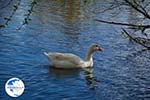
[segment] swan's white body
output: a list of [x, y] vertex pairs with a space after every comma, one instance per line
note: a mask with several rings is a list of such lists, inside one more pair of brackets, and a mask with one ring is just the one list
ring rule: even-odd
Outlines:
[[90, 66], [93, 66], [93, 61], [91, 58], [91, 61], [85, 61], [83, 60], [79, 57], [73, 54], [69, 53], [44, 53], [48, 58], [51, 62], [51, 65], [58, 68], [78, 68]]
[[44, 52], [44, 56], [45, 54], [51, 62], [51, 65], [57, 68], [66, 68], [64, 69], [71, 68], [82, 68], [89, 67], [93, 66], [93, 60], [92, 55], [94, 51], [99, 50], [101, 51], [103, 49], [101, 48], [94, 44], [95, 45], [92, 45], [89, 49], [87, 53], [86, 58], [85, 60], [81, 59], [79, 56], [69, 53], [48, 53]]

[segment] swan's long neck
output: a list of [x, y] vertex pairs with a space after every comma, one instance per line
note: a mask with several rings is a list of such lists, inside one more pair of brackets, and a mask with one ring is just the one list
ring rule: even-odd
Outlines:
[[87, 52], [85, 60], [88, 61], [92, 60], [93, 58], [92, 59], [93, 55], [93, 52], [90, 47], [89, 50]]

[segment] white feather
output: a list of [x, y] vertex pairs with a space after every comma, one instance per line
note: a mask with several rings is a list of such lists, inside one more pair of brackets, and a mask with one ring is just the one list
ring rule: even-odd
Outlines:
[[89, 49], [87, 53], [86, 59], [84, 60], [79, 57], [79, 56], [69, 53], [48, 53], [44, 52], [44, 55], [48, 57], [48, 58], [51, 62], [51, 65], [58, 68], [80, 68], [93, 66], [93, 63], [92, 54], [95, 50], [96, 52], [97, 45], [93, 44], [95, 45], [92, 45]]

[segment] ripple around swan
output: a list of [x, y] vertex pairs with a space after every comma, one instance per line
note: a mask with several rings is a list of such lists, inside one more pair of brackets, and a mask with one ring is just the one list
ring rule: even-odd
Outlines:
[[[35, 100], [39, 99], [40, 100], [95, 100], [149, 100], [150, 96], [150, 67], [149, 69], [150, 61], [150, 52], [147, 50], [142, 50], [143, 47], [123, 39], [121, 35], [117, 32], [118, 28], [109, 25], [98, 23], [93, 21], [94, 18], [101, 17], [109, 17], [98, 13], [94, 13], [93, 10], [97, 10], [99, 8], [104, 7], [105, 3], [104, 0], [96, 0], [97, 4], [90, 4], [84, 7], [82, 3], [80, 4], [79, 0], [74, 0], [74, 2], [71, 0], [66, 1], [66, 4], [63, 4], [62, 0], [37, 0], [37, 6], [35, 6], [34, 11], [31, 16], [30, 16], [32, 20], [19, 31], [16, 30], [22, 21], [25, 13], [28, 9], [30, 0], [25, 1], [21, 0], [20, 9], [14, 14], [13, 19], [6, 28], [0, 30], [0, 95], [1, 99], [6, 100], [12, 99], [5, 92], [4, 87], [5, 83], [9, 78], [16, 77], [22, 79], [25, 84], [25, 90], [22, 96], [17, 99], [21, 100], [28, 99]], [[86, 50], [91, 43], [98, 43], [104, 48], [104, 52], [96, 52], [94, 55], [94, 67], [90, 69], [65, 70], [52, 68], [49, 64], [48, 60], [42, 53], [46, 51], [53, 52], [70, 52], [78, 55], [84, 58]], [[0, 15], [6, 16], [12, 12], [8, 6], [7, 10], [0, 10]], [[121, 19], [125, 21], [127, 20], [124, 16], [118, 19]], [[11, 8], [14, 4], [9, 4]], [[26, 7], [22, 6], [26, 4]], [[2, 19], [1, 22], [5, 22]], [[14, 3], [16, 0], [13, 0]], [[128, 14], [125, 15], [128, 17]]]

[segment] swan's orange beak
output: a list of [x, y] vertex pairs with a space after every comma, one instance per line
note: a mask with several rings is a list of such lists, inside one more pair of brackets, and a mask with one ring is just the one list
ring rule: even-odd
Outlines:
[[100, 47], [99, 46], [98, 51], [103, 51], [104, 49]]

